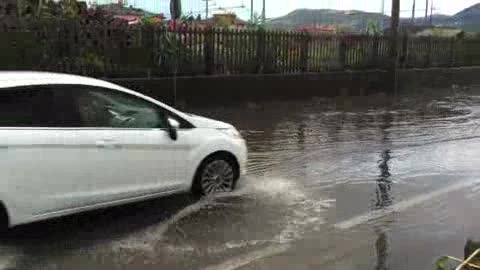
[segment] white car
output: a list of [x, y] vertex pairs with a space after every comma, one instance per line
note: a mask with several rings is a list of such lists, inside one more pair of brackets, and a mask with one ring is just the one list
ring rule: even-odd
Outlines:
[[192, 191], [203, 195], [234, 190], [238, 178], [246, 172], [247, 148], [244, 140], [232, 125], [198, 116], [183, 113], [156, 100], [114, 84], [95, 79], [72, 75], [36, 72], [0, 72], [0, 214], [3, 224], [8, 227], [100, 208], [134, 202], [185, 191]]

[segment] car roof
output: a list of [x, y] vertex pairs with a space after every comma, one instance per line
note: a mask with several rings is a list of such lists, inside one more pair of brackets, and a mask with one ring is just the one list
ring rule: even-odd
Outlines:
[[44, 85], [53, 84], [75, 84], [110, 88], [122, 91], [126, 90], [126, 89], [117, 85], [104, 81], [86, 77], [75, 75], [55, 73], [45, 72], [19, 71], [0, 71], [0, 91], [4, 88], [16, 87], [23, 86]]

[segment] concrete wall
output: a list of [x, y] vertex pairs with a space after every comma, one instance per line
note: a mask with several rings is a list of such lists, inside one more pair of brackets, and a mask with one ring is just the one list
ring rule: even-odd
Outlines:
[[382, 71], [365, 71], [361, 72], [338, 72], [315, 74], [281, 75], [252, 75], [230, 76], [192, 77], [179, 77], [176, 82], [177, 86], [175, 94], [173, 78], [137, 79], [116, 79], [111, 81], [115, 83], [140, 92], [160, 100], [168, 104], [173, 104], [175, 99], [180, 107], [187, 105], [229, 103], [235, 102], [288, 99], [302, 98], [316, 96], [361, 95], [366, 95], [374, 91], [379, 91], [383, 86], [386, 73]]
[[[176, 83], [176, 93], [174, 89], [174, 82], [173, 78], [133, 79], [116, 79], [111, 81], [116, 83], [151, 96], [171, 105], [175, 104], [182, 109], [187, 106], [203, 104], [224, 104], [251, 101], [291, 99], [298, 99], [316, 96], [341, 96], [345, 95], [362, 96], [378, 92], [392, 92], [393, 78], [383, 71], [352, 71], [350, 72], [337, 72], [314, 74], [282, 75], [251, 75], [229, 76], [193, 77], [178, 77]], [[402, 70], [398, 72], [399, 91], [425, 87], [449, 87], [454, 84], [462, 85], [480, 83], [480, 66], [471, 68], [437, 69], [420, 69]]]

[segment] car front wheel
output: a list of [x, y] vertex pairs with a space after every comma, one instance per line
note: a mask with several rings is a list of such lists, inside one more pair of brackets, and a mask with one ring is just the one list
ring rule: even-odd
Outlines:
[[6, 209], [2, 203], [0, 203], [0, 233], [4, 233], [8, 230], [9, 224], [9, 219], [8, 214], [6, 210]]
[[209, 158], [202, 163], [197, 173], [194, 185], [194, 191], [201, 195], [210, 195], [219, 193], [230, 192], [234, 190], [238, 179], [238, 167], [234, 161], [228, 157], [218, 156], [216, 157]]

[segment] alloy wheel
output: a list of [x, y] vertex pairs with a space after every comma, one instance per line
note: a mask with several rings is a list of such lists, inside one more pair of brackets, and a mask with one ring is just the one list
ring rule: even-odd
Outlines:
[[228, 192], [232, 191], [234, 187], [235, 177], [234, 171], [231, 165], [227, 161], [223, 160], [216, 160], [211, 162], [205, 167], [200, 180], [201, 187], [204, 194], [207, 195], [218, 193]]

